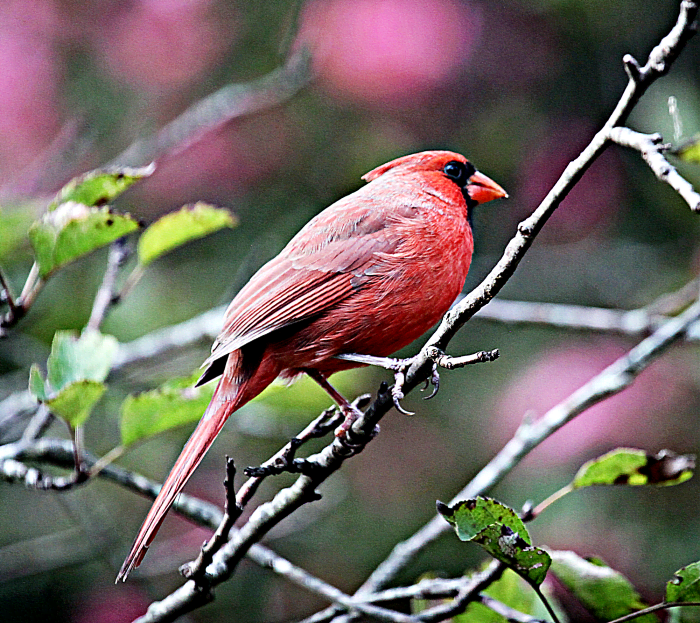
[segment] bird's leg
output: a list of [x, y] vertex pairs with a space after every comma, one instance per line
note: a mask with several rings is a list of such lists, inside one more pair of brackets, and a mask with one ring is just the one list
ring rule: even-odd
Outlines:
[[[395, 383], [392, 389], [392, 397], [395, 408], [400, 412], [407, 415], [414, 415], [414, 413], [406, 410], [401, 406], [400, 401], [404, 398], [403, 387], [405, 380], [405, 375], [407, 371], [415, 361], [415, 357], [401, 359], [386, 357], [379, 357], [368, 355], [352, 353], [337, 355], [337, 358], [364, 364], [378, 366], [393, 371], [395, 376]], [[429, 383], [433, 384], [434, 388], [433, 392], [424, 399], [429, 399], [436, 395], [439, 387], [439, 381], [438, 366], [434, 362], [432, 370], [431, 378], [426, 380], [426, 386], [422, 389], [426, 389]]]
[[335, 435], [343, 438], [354, 422], [362, 413], [359, 409], [352, 404], [334, 388], [323, 374], [317, 370], [313, 369], [308, 369], [304, 371], [324, 389], [339, 407], [345, 418], [344, 422], [336, 429]]

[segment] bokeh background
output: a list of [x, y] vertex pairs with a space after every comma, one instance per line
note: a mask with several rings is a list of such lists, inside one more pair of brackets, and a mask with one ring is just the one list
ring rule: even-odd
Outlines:
[[[247, 2], [204, 0], [4, 0], [0, 5], [0, 264], [18, 292], [32, 262], [25, 229], [42, 210], [46, 198], [72, 176], [112, 161], [135, 141], [151, 134], [203, 97], [228, 83], [245, 83], [270, 73], [303, 45], [312, 51], [316, 79], [284, 104], [225, 124], [183, 149], [160, 157], [156, 174], [121, 197], [117, 206], [149, 221], [190, 201], [203, 200], [232, 209], [241, 221], [239, 227], [190, 244], [153, 265], [131, 295], [109, 317], [103, 329], [124, 342], [222, 304], [314, 214], [360, 185], [361, 174], [398, 155], [431, 148], [450, 148], [464, 153], [512, 194], [508, 201], [486, 205], [475, 216], [476, 255], [466, 287], [474, 286], [494, 264], [519, 221], [529, 213], [610, 112], [627, 82], [620, 59], [629, 52], [641, 60], [675, 20], [679, 3], [667, 0], [623, 0], [614, 3], [585, 0], [332, 0]], [[450, 345], [454, 354], [498, 347], [503, 356], [495, 363], [443, 374], [441, 393], [428, 404], [411, 395], [404, 405], [419, 414], [411, 419], [391, 412], [376, 440], [321, 489], [325, 499], [284, 522], [266, 541], [287, 557], [347, 591], [353, 591], [394, 545], [433, 516], [435, 499], [448, 500], [512, 435], [526, 411], [541, 414], [635, 344], [625, 337], [490, 323], [476, 319]], [[171, 516], [139, 572], [126, 585], [114, 586], [115, 573], [149, 505], [108, 483], [96, 482], [68, 494], [39, 493], [0, 483], [0, 607], [5, 621], [120, 623], [141, 614], [149, 602], [179, 585], [178, 565], [194, 556], [207, 533]], [[556, 213], [502, 295], [508, 298], [632, 309], [683, 285], [698, 274], [700, 222], [671, 190], [656, 181], [637, 155], [613, 147], [594, 165]], [[541, 499], [568, 482], [581, 462], [619, 445], [697, 452], [700, 387], [698, 347], [686, 344], [654, 364], [630, 389], [594, 408], [546, 442], [493, 492], [512, 507]], [[700, 558], [700, 499], [697, 481], [675, 489], [586, 490], [555, 505], [531, 527], [536, 542], [601, 557], [627, 574], [649, 599], [659, 598], [672, 571]], [[26, 387], [28, 365], [45, 360], [54, 330], [84, 327], [107, 255], [99, 252], [64, 269], [49, 282], [31, 312], [0, 346], [0, 399]], [[319, 409], [290, 396], [286, 410], [252, 404], [231, 420], [187, 490], [220, 503], [225, 452], [241, 466], [261, 463]], [[306, 616], [325, 604], [267, 571], [245, 562], [234, 579], [218, 589], [216, 602], [188, 616], [191, 621], [285, 621]], [[675, 137], [667, 97], [676, 96], [686, 137], [700, 130], [700, 40], [693, 40], [666, 78], [652, 88], [630, 118], [631, 127]], [[118, 443], [118, 405], [122, 396], [195, 369], [209, 348], [205, 343], [113, 377], [110, 393], [86, 427], [87, 446], [100, 455]], [[424, 572], [458, 573], [481, 560], [480, 552], [448, 535], [432, 546], [401, 579], [408, 583]], [[180, 429], [153, 439], [121, 459], [122, 464], [155, 478], [163, 478], [190, 431]], [[365, 369], [341, 381], [348, 394], [376, 390], [384, 372]], [[269, 481], [257, 499], [265, 499], [289, 479]], [[700, 184], [700, 169], [688, 165], [682, 173]]]

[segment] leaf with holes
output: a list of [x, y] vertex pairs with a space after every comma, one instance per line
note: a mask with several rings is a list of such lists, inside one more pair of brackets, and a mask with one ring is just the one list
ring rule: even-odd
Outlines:
[[190, 241], [213, 233], [225, 227], [234, 227], [237, 223], [235, 217], [227, 210], [201, 202], [192, 205], [188, 205], [175, 212], [165, 215], [147, 228], [139, 239], [138, 248], [138, 257], [141, 264], [146, 265], [168, 252]]
[[479, 497], [459, 502], [451, 507], [438, 502], [436, 510], [453, 526], [460, 540], [476, 542], [495, 558], [502, 562], [534, 586], [539, 586], [544, 579], [551, 562], [548, 554], [543, 549], [533, 546], [531, 539], [523, 523], [514, 510], [490, 498]]
[[680, 484], [686, 481], [692, 477], [695, 464], [695, 455], [678, 455], [668, 450], [662, 450], [654, 455], [638, 449], [624, 448], [619, 448], [584, 464], [577, 473], [572, 484], [573, 488], [579, 488], [597, 485], [627, 485], [636, 486], [645, 485], [668, 486]]
[[93, 170], [71, 180], [60, 190], [49, 206], [49, 211], [53, 211], [63, 203], [79, 203], [89, 207], [102, 206], [111, 202], [136, 182], [153, 174], [156, 165], [152, 163], [148, 166], [139, 168], [121, 167], [112, 167]]
[[[700, 562], [694, 562], [682, 568], [675, 572], [673, 578], [667, 582], [665, 602], [700, 602]], [[696, 607], [679, 607], [670, 611], [669, 621], [673, 623], [697, 623], [700, 619], [700, 608]]]

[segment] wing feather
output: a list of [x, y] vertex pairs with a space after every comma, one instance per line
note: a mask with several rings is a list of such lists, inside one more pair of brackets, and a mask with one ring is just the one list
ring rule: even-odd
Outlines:
[[251, 342], [275, 331], [321, 314], [356, 293], [382, 273], [380, 269], [403, 242], [395, 227], [396, 219], [413, 219], [421, 212], [412, 204], [388, 205], [386, 192], [380, 193], [381, 200], [374, 198], [369, 185], [335, 203], [309, 222], [278, 255], [259, 270], [233, 300], [225, 314], [224, 329], [213, 345], [212, 354], [203, 365], [208, 365]]

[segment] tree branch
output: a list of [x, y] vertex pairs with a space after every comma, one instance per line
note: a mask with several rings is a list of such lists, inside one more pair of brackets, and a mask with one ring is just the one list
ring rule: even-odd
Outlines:
[[130, 254], [130, 249], [127, 245], [126, 239], [123, 238], [116, 241], [110, 246], [107, 266], [102, 283], [95, 297], [87, 328], [98, 331], [110, 307], [119, 301], [116, 295], [115, 285], [119, 270], [127, 260]]
[[[634, 310], [623, 310], [573, 305], [509, 300], [497, 298], [491, 301], [475, 315], [477, 319], [513, 324], [530, 324], [562, 328], [615, 333], [630, 336], [646, 336], [663, 325], [670, 317], [659, 313], [654, 310], [655, 303]], [[684, 336], [685, 341], [693, 342], [700, 339], [700, 323], [693, 323]], [[689, 284], [697, 295], [698, 284], [694, 281]]]
[[[33, 442], [22, 441], [0, 447], [0, 479], [9, 482], [21, 481], [28, 484], [24, 473], [30, 469], [23, 463], [27, 461], [44, 463], [67, 469], [74, 465], [73, 446], [68, 440], [50, 439], [41, 439]], [[262, 567], [268, 568], [298, 585], [332, 601], [379, 618], [392, 621], [389, 610], [365, 608], [362, 601], [356, 605], [351, 597], [280, 556], [267, 547], [256, 543], [248, 551], [247, 556]], [[221, 510], [215, 505], [183, 493], [176, 500], [173, 506], [173, 511], [199, 525], [215, 530], [225, 521]], [[113, 464], [108, 464], [97, 474], [103, 478], [150, 499], [155, 499], [161, 485], [144, 477]], [[86, 451], [84, 458], [87, 466], [92, 467], [97, 463], [98, 459]]]
[[148, 163], [166, 154], [175, 155], [189, 148], [207, 133], [234, 119], [248, 116], [279, 105], [289, 100], [312, 80], [311, 59], [308, 50], [302, 48], [290, 56], [285, 65], [254, 81], [247, 83], [228, 85], [197, 102], [164, 127], [154, 135], [135, 142], [121, 154], [115, 158], [112, 164], [127, 164], [131, 166]]
[[[519, 224], [517, 233], [508, 244], [501, 259], [482, 282], [446, 314], [438, 328], [425, 345], [406, 376], [405, 391], [413, 389], [427, 377], [431, 363], [429, 355], [433, 347], [443, 350], [461, 327], [494, 297], [511, 277], [535, 238], [547, 220], [573, 187], [609, 144], [611, 129], [623, 123], [640, 98], [652, 83], [667, 72], [689, 39], [695, 34], [698, 5], [694, 0], [682, 0], [678, 18], [671, 30], [651, 52], [645, 65], [641, 67], [628, 54], [625, 64], [630, 77], [624, 92], [607, 121], [577, 158], [570, 163], [542, 202], [530, 216]], [[414, 555], [449, 527], [441, 518], [436, 517], [408, 540], [398, 544], [387, 559], [379, 566], [358, 591], [359, 594], [375, 591], [386, 584], [412, 559]], [[473, 497], [491, 486], [512, 469], [511, 459], [518, 460], [542, 440], [530, 431], [528, 435], [529, 443], [522, 445], [517, 435], [489, 465], [455, 498]], [[571, 413], [558, 426], [550, 428], [545, 425], [547, 416], [538, 422], [539, 434], [549, 435], [583, 409], [626, 386], [613, 391], [605, 389], [591, 402], [576, 407], [581, 409]], [[653, 344], [658, 337], [677, 325], [678, 320], [671, 320], [653, 335], [638, 346]], [[685, 331], [694, 317], [674, 335], [674, 341]], [[568, 400], [576, 400], [585, 386]], [[515, 455], [510, 454], [515, 448], [519, 449]], [[691, 308], [695, 314], [697, 305]], [[688, 318], [687, 312], [680, 318]], [[635, 348], [630, 354], [639, 352]]]
[[664, 144], [661, 134], [642, 134], [625, 127], [613, 127], [609, 133], [610, 140], [622, 146], [637, 150], [659, 180], [671, 186], [686, 202], [695, 213], [700, 212], [700, 194], [696, 192], [691, 183], [681, 176], [675, 167], [665, 158], [664, 154], [669, 148], [669, 144]]
[[[484, 494], [499, 482], [534, 448], [569, 421], [593, 405], [623, 390], [654, 360], [671, 347], [700, 316], [700, 302], [696, 302], [677, 318], [672, 319], [622, 357], [616, 361], [563, 401], [551, 409], [535, 422], [525, 420], [508, 443], [476, 476], [470, 483], [451, 500], [451, 505], [461, 500]], [[373, 592], [388, 582], [420, 551], [439, 536], [451, 528], [440, 516], [436, 516], [410, 538], [395, 547], [388, 558], [379, 566], [357, 593]]]

